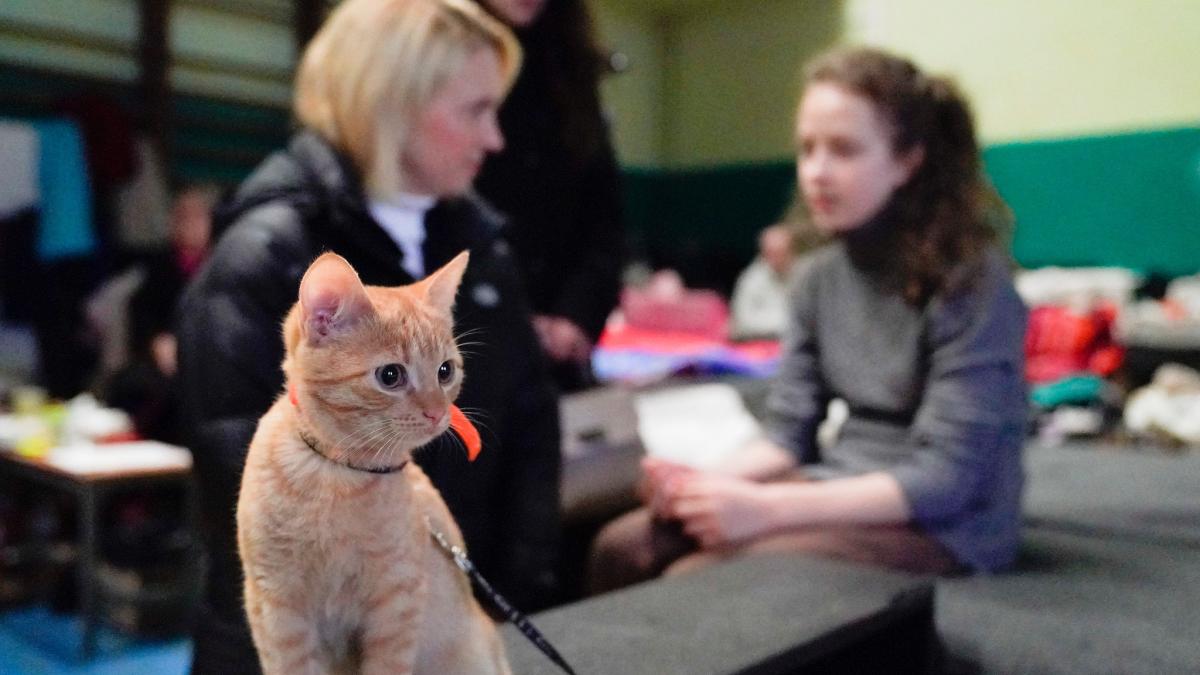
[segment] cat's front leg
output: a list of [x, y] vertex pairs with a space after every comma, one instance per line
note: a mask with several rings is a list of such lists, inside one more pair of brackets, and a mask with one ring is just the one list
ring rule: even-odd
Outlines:
[[258, 652], [264, 675], [322, 675], [325, 670], [322, 665], [315, 622], [305, 615], [301, 608], [265, 597], [261, 594], [248, 594], [246, 608], [254, 643]]
[[401, 579], [378, 590], [366, 608], [364, 628], [361, 638], [362, 675], [391, 675], [414, 672], [417, 653], [421, 614], [420, 608], [424, 585], [416, 578]]

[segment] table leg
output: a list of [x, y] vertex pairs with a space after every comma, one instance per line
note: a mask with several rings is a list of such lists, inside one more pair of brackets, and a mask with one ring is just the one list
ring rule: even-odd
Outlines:
[[83, 660], [90, 660], [95, 653], [99, 606], [97, 595], [98, 529], [99, 525], [98, 502], [97, 490], [92, 486], [86, 486], [80, 491], [79, 514], [79, 527], [81, 542], [78, 558], [77, 575], [80, 610], [83, 627], [81, 646], [81, 652]]

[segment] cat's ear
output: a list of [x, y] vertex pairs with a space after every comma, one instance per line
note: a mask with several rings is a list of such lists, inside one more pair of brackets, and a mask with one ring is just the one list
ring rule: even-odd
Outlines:
[[299, 295], [301, 310], [301, 323], [303, 334], [311, 345], [346, 332], [360, 320], [374, 311], [358, 275], [345, 259], [333, 253], [324, 253], [311, 264], [301, 281]]
[[430, 275], [421, 283], [426, 301], [446, 314], [450, 314], [454, 305], [454, 299], [469, 261], [469, 251], [464, 250], [442, 267]]

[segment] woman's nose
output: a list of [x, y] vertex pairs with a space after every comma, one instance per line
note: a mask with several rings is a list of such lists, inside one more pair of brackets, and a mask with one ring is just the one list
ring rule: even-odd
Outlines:
[[801, 159], [800, 166], [800, 175], [802, 180], [812, 181], [820, 179], [826, 176], [828, 172], [829, 166], [828, 158], [826, 154], [821, 152], [813, 152]]

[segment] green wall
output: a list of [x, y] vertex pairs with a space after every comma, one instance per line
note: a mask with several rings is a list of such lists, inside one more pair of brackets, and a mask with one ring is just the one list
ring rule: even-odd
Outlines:
[[1200, 272], [1200, 127], [1161, 131], [1035, 142], [1001, 144], [988, 149], [985, 154], [987, 168], [1001, 194], [1012, 207], [1017, 218], [1013, 252], [1018, 261], [1027, 268], [1048, 265], [1080, 266], [1113, 265], [1172, 276]]
[[756, 231], [780, 217], [794, 193], [795, 171], [791, 162], [769, 162], [702, 169], [626, 170], [624, 177], [626, 218], [635, 252], [644, 256], [656, 267], [671, 267], [680, 270], [690, 285], [729, 291], [737, 274], [755, 254]]

